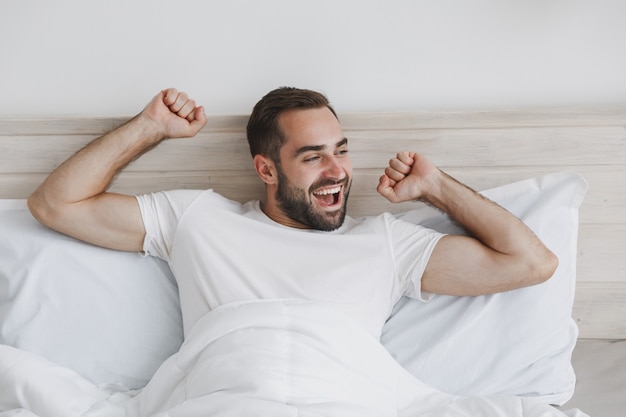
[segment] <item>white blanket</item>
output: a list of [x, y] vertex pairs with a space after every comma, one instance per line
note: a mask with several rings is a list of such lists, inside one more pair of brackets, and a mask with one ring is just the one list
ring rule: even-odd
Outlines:
[[576, 410], [566, 414], [547, 405], [528, 399], [501, 396], [465, 398], [442, 393], [421, 383], [405, 371], [382, 346], [348, 317], [326, 305], [294, 300], [266, 300], [226, 305], [210, 312], [195, 325], [178, 353], [167, 360], [144, 389], [133, 393], [116, 393], [96, 387], [75, 374], [32, 354], [5, 346], [0, 346], [0, 412], [1, 417], [15, 416], [64, 417], [82, 416], [99, 417], [169, 416], [174, 417], [238, 416], [307, 417], [319, 416], [364, 417], [410, 416], [453, 417], [467, 416], [514, 417], [585, 416]]

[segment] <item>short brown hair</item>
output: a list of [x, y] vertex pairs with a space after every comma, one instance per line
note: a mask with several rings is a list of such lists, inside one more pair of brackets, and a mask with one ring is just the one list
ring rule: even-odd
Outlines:
[[296, 109], [306, 109], [326, 107], [337, 117], [335, 112], [325, 95], [315, 91], [290, 87], [281, 87], [269, 92], [255, 105], [247, 125], [247, 136], [250, 152], [253, 157], [258, 154], [264, 155], [280, 164], [280, 151], [285, 139], [278, 122], [279, 115], [286, 111]]

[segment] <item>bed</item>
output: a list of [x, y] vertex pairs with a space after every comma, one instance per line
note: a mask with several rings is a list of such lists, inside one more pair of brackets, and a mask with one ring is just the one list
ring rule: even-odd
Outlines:
[[[555, 277], [537, 287], [484, 297], [437, 297], [425, 304], [403, 298], [386, 324], [381, 341], [384, 352], [372, 345], [372, 355], [386, 355], [421, 382], [429, 395], [453, 395], [442, 402], [456, 404], [456, 411], [417, 411], [411, 415], [478, 415], [488, 408], [490, 415], [544, 415], [521, 402], [514, 405], [525, 410], [515, 414], [503, 404], [463, 403], [463, 398], [526, 397], [572, 416], [622, 417], [626, 406], [626, 219], [626, 107], [601, 107], [482, 111], [340, 114], [355, 169], [348, 213], [355, 218], [385, 211], [448, 233], [464, 233], [453, 222], [430, 208], [416, 203], [392, 205], [376, 194], [374, 184], [391, 155], [408, 148], [423, 153], [444, 170], [509, 209], [525, 221], [561, 258]], [[123, 123], [127, 118], [69, 117], [0, 120], [0, 416], [111, 415], [134, 415], [197, 415], [180, 407], [158, 412], [159, 394], [181, 395], [181, 384], [170, 387], [173, 360], [180, 366], [183, 350], [197, 362], [201, 353], [184, 344], [176, 285], [167, 265], [156, 259], [92, 247], [46, 229], [31, 218], [23, 201], [51, 170], [92, 139]], [[130, 165], [113, 181], [112, 190], [133, 194], [177, 188], [211, 188], [234, 200], [262, 199], [263, 189], [253, 170], [245, 138], [246, 115], [215, 115], [196, 139], [165, 142]], [[258, 317], [291, 314], [308, 319], [320, 339], [341, 340], [355, 349], [343, 353], [354, 367], [373, 368], [361, 354], [360, 336], [344, 329], [340, 334], [322, 325], [332, 319], [317, 311], [309, 318], [310, 307], [293, 299], [235, 307], [248, 329], [269, 326]], [[261, 406], [233, 411], [220, 398], [211, 401], [212, 415], [261, 415], [297, 415]], [[246, 359], [232, 355], [229, 343], [246, 344], [244, 339], [212, 344], [221, 359], [209, 367], [220, 372]], [[208, 338], [235, 315], [226, 309], [205, 320], [202, 338]], [[152, 408], [122, 408], [124, 403], [152, 395]], [[345, 393], [359, 403], [377, 397], [356, 389]], [[316, 409], [299, 415], [352, 415], [331, 408], [324, 413]], [[402, 372], [389, 376], [384, 369], [366, 378], [398, 380]], [[253, 390], [264, 393], [267, 387], [262, 377]], [[331, 390], [346, 392], [344, 384]], [[245, 334], [228, 328], [226, 334]]]

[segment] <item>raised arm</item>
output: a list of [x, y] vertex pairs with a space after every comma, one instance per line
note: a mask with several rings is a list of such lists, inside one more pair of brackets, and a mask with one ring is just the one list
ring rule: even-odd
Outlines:
[[185, 94], [171, 88], [161, 92], [154, 97], [142, 112], [120, 127], [96, 139], [71, 157], [52, 172], [28, 199], [28, 205], [35, 218], [45, 225], [60, 232], [93, 244], [118, 250], [141, 251], [145, 232], [137, 201], [133, 196], [111, 193], [106, 191], [115, 175], [133, 160], [165, 139], [195, 136], [207, 122], [202, 108]]
[[544, 282], [552, 276], [558, 264], [558, 259], [523, 222], [503, 208], [458, 182], [437, 168], [421, 155], [411, 152], [402, 152], [392, 159], [379, 181], [378, 192], [392, 202], [420, 200], [439, 208], [468, 230], [472, 237], [450, 235], [443, 237], [435, 247], [422, 278], [422, 290], [427, 292], [454, 295], [477, 295], [501, 292]]

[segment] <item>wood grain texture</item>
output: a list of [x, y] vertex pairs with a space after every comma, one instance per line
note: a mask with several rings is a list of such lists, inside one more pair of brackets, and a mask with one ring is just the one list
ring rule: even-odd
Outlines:
[[[482, 190], [557, 171], [573, 171], [582, 174], [589, 183], [589, 191], [581, 208], [578, 250], [578, 286], [574, 311], [583, 338], [626, 338], [626, 199], [626, 107], [586, 108], [522, 109], [518, 110], [340, 114], [355, 169], [355, 178], [349, 204], [350, 213], [355, 216], [374, 214], [383, 211], [399, 212], [414, 207], [413, 202], [394, 206], [375, 193], [376, 183], [388, 161], [396, 152], [407, 149], [423, 153], [444, 170], [475, 189]], [[254, 172], [245, 136], [246, 115], [209, 116], [209, 124], [196, 138], [166, 141], [130, 165], [113, 181], [112, 190], [131, 194], [178, 188], [213, 188], [228, 197], [241, 201], [264, 198], [264, 187]], [[129, 117], [62, 117], [64, 118], [0, 119], [0, 198], [26, 198], [53, 169], [91, 140], [126, 122]]]
[[590, 283], [584, 282], [577, 285], [573, 314], [579, 328], [579, 337], [589, 339], [626, 339], [626, 283]]

